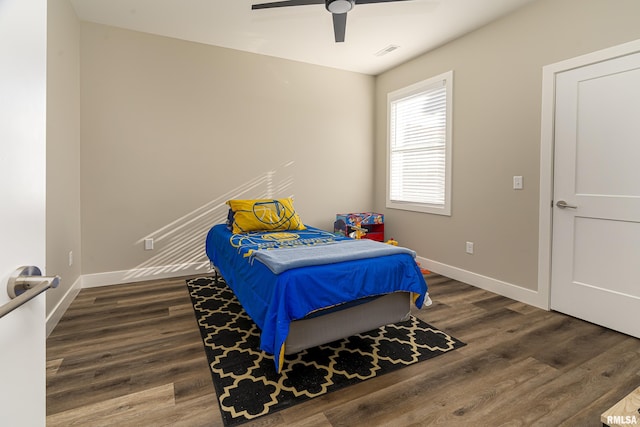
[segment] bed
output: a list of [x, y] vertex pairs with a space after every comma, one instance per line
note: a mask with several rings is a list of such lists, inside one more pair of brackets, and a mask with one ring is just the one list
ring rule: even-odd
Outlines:
[[[414, 259], [415, 253], [407, 249], [368, 240], [355, 240], [305, 225], [296, 217], [292, 223], [293, 206], [283, 206], [282, 199], [263, 201], [273, 212], [266, 214], [263, 207], [256, 209], [256, 201], [247, 201], [251, 215], [260, 217], [259, 224], [251, 227], [236, 227], [244, 205], [230, 203], [229, 222], [212, 226], [206, 237], [206, 252], [216, 272], [223, 277], [246, 311], [261, 330], [260, 348], [273, 356], [276, 370], [280, 371], [284, 362], [284, 355], [407, 319], [411, 302], [420, 308], [428, 298], [426, 283]], [[288, 220], [277, 228], [264, 230], [264, 222], [282, 222], [283, 217]]]

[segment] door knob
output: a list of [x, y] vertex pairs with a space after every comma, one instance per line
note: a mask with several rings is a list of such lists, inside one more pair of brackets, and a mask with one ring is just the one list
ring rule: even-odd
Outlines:
[[0, 318], [6, 315], [37, 296], [48, 289], [57, 287], [61, 280], [59, 276], [43, 277], [40, 269], [34, 266], [24, 266], [17, 269], [9, 278], [7, 284], [7, 292], [11, 299], [9, 302], [0, 307]]
[[35, 266], [24, 266], [17, 269], [10, 277], [7, 284], [7, 292], [12, 299], [39, 285], [48, 284], [41, 292], [49, 288], [56, 288], [60, 281], [60, 276], [47, 277], [43, 277], [40, 269]]
[[567, 204], [567, 202], [563, 200], [559, 200], [556, 204], [557, 207], [560, 208], [564, 209], [568, 208], [575, 209], [578, 207], [575, 205], [573, 205]]

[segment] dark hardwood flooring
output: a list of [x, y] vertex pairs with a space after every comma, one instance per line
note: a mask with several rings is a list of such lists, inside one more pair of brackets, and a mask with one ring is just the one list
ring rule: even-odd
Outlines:
[[[466, 342], [467, 346], [438, 357], [321, 397], [257, 420], [246, 426], [502, 426], [600, 426], [600, 414], [640, 385], [640, 340], [558, 313], [541, 310], [444, 277], [428, 277], [433, 306], [424, 310], [414, 310], [414, 315]], [[47, 426], [223, 426], [208, 367], [184, 278], [179, 278], [82, 290], [47, 340]]]

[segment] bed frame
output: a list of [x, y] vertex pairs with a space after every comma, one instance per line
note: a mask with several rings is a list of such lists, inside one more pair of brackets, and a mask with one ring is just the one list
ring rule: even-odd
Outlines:
[[312, 317], [293, 321], [290, 325], [290, 330], [285, 344], [285, 354], [292, 354], [308, 348], [327, 343], [340, 339], [379, 328], [379, 327], [408, 319], [410, 314], [410, 302], [409, 293], [405, 292], [390, 293], [367, 302], [336, 311], [332, 311]]
[[[346, 308], [340, 309], [332, 308], [319, 311], [302, 319], [296, 320], [291, 322], [288, 336], [285, 342], [285, 354], [294, 354], [306, 349], [379, 328], [379, 327], [407, 320], [410, 316], [410, 292], [396, 292], [378, 297], [355, 305], [351, 304]], [[211, 267], [214, 271], [214, 277], [223, 277], [215, 266], [211, 263]]]

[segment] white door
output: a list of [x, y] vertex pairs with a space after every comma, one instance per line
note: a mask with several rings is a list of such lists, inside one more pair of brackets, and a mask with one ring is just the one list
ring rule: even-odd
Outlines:
[[[560, 73], [556, 77], [556, 94], [552, 263], [551, 308], [571, 315], [640, 338], [640, 52]], [[568, 207], [561, 207], [563, 201]]]
[[[6, 290], [8, 277], [21, 265], [35, 265], [44, 270], [45, 252], [45, 178], [46, 78], [46, 0], [0, 0], [0, 306], [10, 300]], [[0, 426], [44, 426], [46, 413], [45, 358], [45, 295], [41, 295], [0, 319]]]

